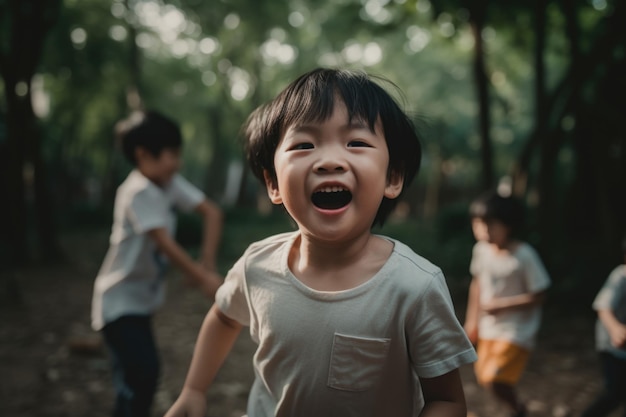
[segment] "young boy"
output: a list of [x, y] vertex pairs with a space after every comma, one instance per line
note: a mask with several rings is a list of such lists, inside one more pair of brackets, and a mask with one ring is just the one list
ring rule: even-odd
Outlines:
[[[123, 123], [120, 136], [125, 157], [136, 167], [119, 187], [115, 198], [114, 217], [109, 249], [95, 281], [92, 304], [92, 327], [102, 333], [105, 342], [110, 351], [113, 364], [113, 375], [117, 393], [114, 416], [135, 417], [149, 417], [153, 397], [158, 383], [159, 365], [157, 350], [151, 328], [151, 316], [164, 299], [164, 269], [168, 260], [181, 269], [191, 285], [199, 287], [208, 297], [213, 298], [222, 280], [216, 272], [216, 255], [222, 227], [222, 214], [218, 206], [206, 198], [203, 193], [177, 173], [180, 166], [181, 133], [177, 124], [164, 116], [155, 112], [135, 114]], [[175, 218], [174, 209], [198, 212], [204, 219], [203, 245], [201, 251], [202, 262], [195, 262], [174, 239]]]
[[[490, 193], [485, 193], [474, 200], [470, 205], [469, 212], [472, 232], [476, 241], [472, 249], [472, 259], [476, 260], [480, 258], [482, 252], [490, 250], [490, 245], [488, 239], [487, 226], [483, 218], [485, 210], [485, 201], [490, 197]], [[464, 327], [470, 341], [476, 346], [478, 339], [478, 321], [480, 313], [479, 298], [479, 288], [477, 280], [472, 279], [469, 288], [469, 292]]]
[[326, 416], [412, 416], [465, 417], [465, 397], [457, 368], [475, 359], [475, 353], [456, 318], [442, 271], [398, 241], [370, 233], [373, 224], [383, 224], [397, 200], [417, 172], [422, 152], [412, 124], [388, 93], [364, 74], [319, 68], [298, 78], [273, 100], [253, 114], [247, 126], [247, 156], [255, 175], [263, 181], [273, 204], [282, 204], [298, 226], [295, 232], [277, 235], [251, 245], [229, 272], [202, 326], [189, 372], [181, 395], [166, 416], [204, 417], [206, 406], [205, 394], [243, 326], [249, 326], [252, 338], [258, 345], [253, 362], [256, 375], [248, 400], [248, 417], [283, 416], [313, 417]]
[[541, 321], [541, 307], [545, 292], [550, 284], [550, 279], [538, 255], [532, 247], [518, 238], [524, 219], [524, 210], [521, 202], [512, 197], [503, 197], [495, 193], [475, 201], [470, 210], [474, 222], [483, 221], [485, 227], [474, 227], [481, 237], [484, 231], [487, 245], [478, 241], [473, 253], [470, 268], [473, 277], [469, 292], [468, 307], [464, 328], [473, 343], [477, 343], [478, 359], [475, 364], [475, 373], [478, 381], [509, 407], [512, 416], [522, 417], [526, 415], [526, 407], [518, 398], [515, 388], [524, 370]]
[[604, 389], [588, 408], [582, 413], [582, 417], [604, 417], [609, 415], [622, 404], [623, 412], [626, 416], [626, 236], [622, 243], [624, 263], [616, 267], [609, 276], [593, 302], [593, 308], [597, 311], [598, 317], [596, 328], [596, 347], [599, 353], [604, 381]]

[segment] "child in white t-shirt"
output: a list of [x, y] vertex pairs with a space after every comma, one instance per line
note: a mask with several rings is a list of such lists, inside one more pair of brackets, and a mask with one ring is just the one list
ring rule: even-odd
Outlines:
[[[135, 417], [148, 417], [158, 381], [159, 369], [158, 353], [151, 327], [151, 315], [163, 302], [165, 290], [164, 274], [167, 260], [180, 268], [191, 285], [195, 286], [212, 299], [222, 281], [216, 270], [216, 255], [222, 227], [222, 214], [218, 206], [206, 198], [202, 192], [177, 173], [180, 166], [180, 151], [182, 140], [178, 124], [157, 112], [140, 112], [119, 124], [119, 135], [125, 156], [136, 167], [118, 188], [115, 199], [114, 216], [109, 248], [94, 284], [92, 307], [92, 327], [101, 332], [111, 354], [114, 381], [117, 394], [114, 416]], [[203, 242], [200, 262], [194, 261], [174, 239], [175, 210], [195, 211], [202, 216], [204, 223]]]
[[470, 271], [473, 277], [469, 292], [467, 313], [464, 327], [471, 341], [477, 345], [478, 359], [474, 366], [477, 381], [489, 390], [510, 409], [512, 416], [521, 417], [526, 416], [526, 407], [518, 398], [516, 386], [525, 368], [541, 322], [541, 308], [545, 292], [550, 285], [550, 279], [536, 251], [526, 242], [519, 240], [519, 233], [524, 221], [524, 209], [522, 203], [513, 197], [504, 197], [495, 192], [489, 195], [484, 195], [472, 204], [471, 211], [474, 232], [479, 234], [472, 256]]
[[596, 328], [596, 348], [599, 354], [604, 380], [604, 387], [597, 397], [582, 414], [581, 417], [604, 417], [609, 415], [621, 405], [626, 416], [626, 236], [621, 244], [624, 258], [624, 263], [618, 266], [612, 271], [593, 302], [593, 309], [597, 311], [598, 317]]
[[253, 362], [256, 376], [248, 401], [248, 417], [291, 416], [305, 417], [334, 416], [382, 417], [395, 416], [466, 417], [465, 400], [458, 367], [475, 360], [475, 353], [455, 315], [442, 271], [396, 240], [371, 233], [372, 225], [384, 223], [399, 197], [418, 171], [421, 155], [420, 145], [411, 121], [384, 89], [363, 73], [319, 68], [301, 76], [270, 102], [253, 113], [247, 125], [247, 156], [254, 174], [264, 183], [273, 204], [282, 204], [298, 226], [297, 231], [271, 237], [251, 245], [229, 272], [201, 329], [191, 365], [182, 393], [166, 416], [171, 417], [203, 417], [206, 410], [206, 392], [243, 326], [249, 326], [252, 338], [258, 345]]

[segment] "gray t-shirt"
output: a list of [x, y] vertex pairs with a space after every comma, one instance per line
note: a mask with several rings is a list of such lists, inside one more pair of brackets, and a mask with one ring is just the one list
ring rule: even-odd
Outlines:
[[168, 185], [162, 188], [158, 187], [137, 170], [133, 170], [118, 188], [115, 199], [114, 218], [108, 251], [95, 281], [92, 303], [92, 327], [96, 330], [124, 315], [141, 314], [151, 314], [164, 300], [165, 287], [163, 277], [166, 259], [157, 249], [155, 243], [145, 234], [151, 230], [163, 227], [167, 229], [170, 234], [174, 236], [176, 216], [174, 210], [190, 211], [200, 204], [205, 197], [201, 191], [179, 175], [175, 175]]
[[[622, 323], [626, 324], [626, 264], [617, 266], [610, 274], [605, 283], [597, 295], [592, 305], [594, 310], [598, 310], [607, 309], [611, 310], [616, 319]], [[608, 331], [599, 318], [596, 324], [596, 347], [598, 351], [606, 351], [622, 359], [626, 359], [626, 349], [614, 347], [611, 343]]]
[[429, 378], [440, 376], [476, 359], [475, 352], [455, 315], [447, 286], [441, 270], [398, 241], [389, 239], [395, 246], [388, 260], [375, 276], [355, 288], [333, 292], [314, 290], [305, 285], [292, 274], [288, 266], [288, 253], [298, 235], [294, 232], [275, 236], [251, 245], [229, 272], [216, 297], [216, 303], [225, 314], [250, 328], [251, 337], [258, 345], [253, 361], [256, 377], [248, 402], [248, 417], [284, 416], [313, 417], [325, 416], [358, 417], [418, 416], [424, 404], [418, 377]]

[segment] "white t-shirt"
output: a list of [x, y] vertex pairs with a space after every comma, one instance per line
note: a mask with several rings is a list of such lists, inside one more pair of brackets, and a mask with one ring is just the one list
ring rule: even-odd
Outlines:
[[[593, 305], [594, 310], [606, 309], [611, 310], [616, 319], [626, 325], [626, 264], [617, 266], [611, 273], [594, 300]], [[626, 360], [626, 348], [616, 348], [611, 343], [609, 334], [606, 328], [599, 318], [596, 324], [596, 347], [598, 351], [605, 351], [610, 353], [619, 358]]]
[[455, 315], [447, 286], [441, 270], [416, 254], [404, 244], [391, 239], [394, 249], [389, 259], [375, 276], [355, 288], [337, 292], [317, 291], [306, 286], [291, 273], [288, 266], [288, 253], [300, 232], [293, 232], [274, 236], [251, 245], [229, 272], [216, 297], [216, 303], [226, 315], [249, 327], [252, 338], [258, 345], [253, 362], [256, 376], [248, 401], [248, 417], [290, 416], [307, 417], [331, 416], [360, 417], [418, 416], [423, 406], [423, 398], [417, 377], [431, 378], [442, 375], [475, 360], [475, 352]]
[[[550, 278], [535, 250], [529, 244], [521, 243], [513, 253], [497, 253], [492, 246], [485, 242], [479, 242], [475, 245], [469, 272], [479, 280], [481, 304], [487, 303], [497, 298], [544, 291], [550, 286]], [[541, 306], [535, 306], [523, 309], [502, 311], [495, 314], [482, 314], [479, 320], [479, 338], [489, 340], [505, 340], [531, 350], [535, 343], [535, 338], [541, 323]]]
[[150, 314], [163, 302], [165, 290], [163, 275], [167, 260], [157, 249], [155, 244], [145, 232], [164, 226], [172, 236], [175, 231], [176, 216], [174, 210], [191, 211], [204, 200], [204, 194], [181, 176], [177, 174], [166, 187], [160, 188], [143, 175], [137, 170], [133, 170], [117, 190], [114, 209], [114, 217], [109, 248], [95, 282], [92, 303], [92, 327], [98, 331], [108, 323], [122, 316], [140, 314]]

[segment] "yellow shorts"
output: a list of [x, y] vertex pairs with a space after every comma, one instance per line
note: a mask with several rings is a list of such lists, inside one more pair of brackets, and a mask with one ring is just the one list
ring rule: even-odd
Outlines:
[[487, 385], [491, 383], [504, 383], [510, 385], [515, 385], [519, 380], [526, 366], [529, 356], [529, 350], [504, 340], [487, 340], [479, 339], [477, 346], [477, 360], [474, 365], [475, 374], [479, 384], [483, 385]]

